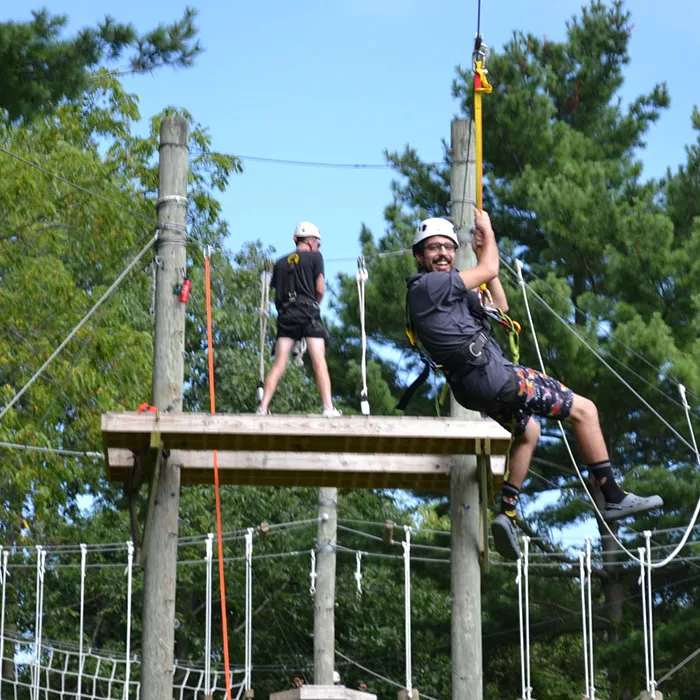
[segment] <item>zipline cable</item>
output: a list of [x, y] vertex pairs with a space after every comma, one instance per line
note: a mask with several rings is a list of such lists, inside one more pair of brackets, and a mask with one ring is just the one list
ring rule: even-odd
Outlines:
[[[227, 700], [231, 700], [231, 681], [228, 637], [225, 578], [223, 544], [222, 535], [220, 489], [218, 462], [218, 451], [214, 449], [213, 454], [214, 488], [215, 496], [219, 574], [219, 581], [221, 608], [225, 682], [225, 687]], [[212, 324], [211, 291], [210, 256], [208, 251], [204, 256], [205, 271], [207, 330], [208, 352], [208, 372], [210, 396], [210, 413], [215, 415], [216, 409], [214, 375], [214, 358]]]

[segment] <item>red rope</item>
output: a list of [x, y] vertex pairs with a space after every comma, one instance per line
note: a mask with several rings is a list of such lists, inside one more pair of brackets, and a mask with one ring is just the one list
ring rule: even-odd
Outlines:
[[[213, 450], [213, 458], [216, 512], [217, 538], [219, 573], [223, 644], [226, 692], [227, 700], [231, 700], [230, 668], [225, 585], [224, 561], [222, 536], [221, 513], [220, 492], [218, 462], [218, 451]], [[208, 365], [210, 400], [210, 410], [212, 414], [216, 413], [214, 374], [214, 364], [212, 322], [211, 297], [210, 262], [208, 254], [204, 254], [205, 268], [206, 303], [208, 351]]]

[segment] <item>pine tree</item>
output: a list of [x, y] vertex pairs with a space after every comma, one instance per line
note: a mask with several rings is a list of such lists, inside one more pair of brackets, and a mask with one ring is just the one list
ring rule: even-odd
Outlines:
[[0, 22], [0, 110], [5, 110], [8, 119], [12, 122], [22, 119], [31, 120], [54, 109], [62, 100], [80, 97], [88, 86], [92, 70], [105, 63], [112, 64], [122, 58], [129, 58], [129, 71], [150, 71], [165, 65], [188, 67], [202, 50], [196, 38], [195, 9], [187, 8], [181, 19], [169, 25], [161, 25], [141, 36], [131, 24], [121, 24], [108, 16], [96, 27], [83, 29], [70, 39], [61, 36], [68, 19], [63, 15], [51, 15], [47, 10], [33, 11], [33, 20], [26, 22]]

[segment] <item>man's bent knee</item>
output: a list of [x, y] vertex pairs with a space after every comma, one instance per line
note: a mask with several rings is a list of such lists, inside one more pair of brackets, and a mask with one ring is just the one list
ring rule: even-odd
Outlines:
[[571, 420], [581, 423], [587, 423], [598, 422], [598, 413], [596, 405], [591, 400], [577, 394], [575, 394], [570, 415]]

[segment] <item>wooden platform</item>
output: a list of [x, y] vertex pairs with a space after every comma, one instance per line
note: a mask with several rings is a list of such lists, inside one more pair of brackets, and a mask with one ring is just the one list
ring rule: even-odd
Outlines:
[[[162, 415], [158, 421], [154, 414], [112, 413], [101, 417], [109, 480], [126, 482], [132, 473], [137, 453], [145, 455], [152, 446], [161, 444], [165, 450], [179, 449], [183, 483], [213, 483], [213, 457], [210, 450], [218, 449], [221, 484], [272, 486], [334, 486], [350, 488], [397, 488], [440, 491], [448, 489], [452, 454], [505, 455], [510, 442], [510, 434], [493, 421], [471, 421], [435, 418], [349, 416], [327, 420], [319, 416], [258, 416], [247, 414], [188, 414]], [[494, 458], [496, 477], [502, 472], [504, 459]]]

